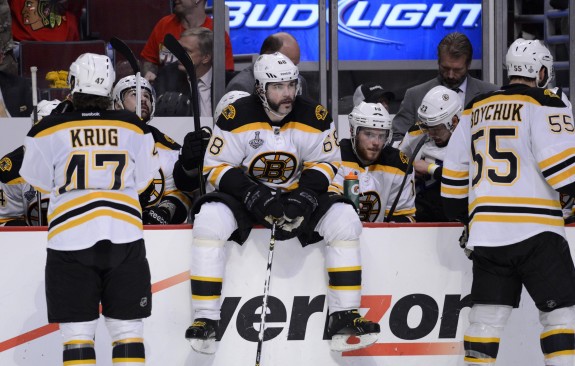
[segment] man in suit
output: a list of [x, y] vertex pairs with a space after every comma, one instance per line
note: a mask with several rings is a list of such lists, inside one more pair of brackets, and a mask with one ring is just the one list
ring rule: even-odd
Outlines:
[[[181, 35], [179, 42], [188, 53], [193, 62], [198, 84], [200, 115], [210, 117], [213, 115], [212, 102], [212, 77], [213, 73], [212, 69], [213, 55], [213, 32], [208, 28], [196, 28], [186, 29]], [[155, 82], [156, 93], [161, 96], [167, 92], [177, 92], [191, 97], [187, 76], [185, 69], [178, 61], [164, 66], [159, 72]], [[158, 109], [163, 109], [162, 105], [164, 98], [159, 98], [158, 103]]]
[[394, 140], [401, 140], [409, 129], [417, 121], [417, 110], [427, 92], [436, 86], [442, 85], [457, 92], [464, 106], [476, 96], [483, 93], [499, 89], [496, 85], [471, 77], [468, 72], [472, 59], [472, 46], [470, 40], [463, 34], [456, 31], [445, 36], [438, 45], [438, 69], [439, 73], [437, 77], [422, 84], [407, 89], [399, 110], [392, 121], [393, 135]]
[[[287, 57], [297, 66], [300, 61], [300, 50], [298, 42], [291, 34], [284, 32], [280, 32], [268, 36], [264, 41], [260, 49], [260, 55], [267, 54], [272, 54], [276, 52], [280, 52]], [[237, 91], [244, 91], [253, 94], [255, 86], [255, 81], [252, 64], [244, 69], [230, 80], [225, 89], [226, 93], [236, 90]], [[306, 96], [308, 95], [307, 83], [301, 74], [299, 76], [300, 94]]]
[[[29, 117], [32, 112], [32, 91], [30, 82], [24, 78], [18, 76], [4, 71], [0, 71], [0, 118], [13, 117]], [[3, 44], [0, 41], [0, 64], [2, 64], [5, 56]]]

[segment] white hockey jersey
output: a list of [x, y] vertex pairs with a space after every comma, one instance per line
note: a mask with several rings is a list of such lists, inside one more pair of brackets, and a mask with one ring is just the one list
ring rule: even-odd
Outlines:
[[[0, 159], [0, 226], [5, 225], [8, 221], [17, 220], [24, 220], [28, 226], [39, 226], [38, 203], [38, 192], [20, 176], [19, 171], [24, 155], [24, 148], [21, 146]], [[46, 225], [46, 218], [48, 202], [48, 195], [42, 195], [42, 201], [43, 215], [42, 217], [43, 225]]]
[[393, 216], [404, 216], [407, 221], [414, 221], [415, 209], [415, 197], [413, 172], [409, 174], [408, 178], [401, 192], [398, 192], [408, 167], [408, 158], [398, 150], [390, 146], [386, 146], [383, 150], [378, 161], [371, 165], [365, 166], [360, 162], [354, 152], [349, 139], [344, 139], [340, 142], [341, 154], [341, 160], [338, 164], [337, 174], [329, 188], [331, 192], [343, 194], [344, 177], [352, 172], [358, 175], [360, 195], [360, 208], [359, 212], [360, 220], [364, 222], [383, 222], [398, 194], [401, 194]]
[[143, 237], [141, 214], [138, 192], [148, 187], [155, 173], [160, 168], [153, 138], [147, 126], [132, 113], [124, 111], [111, 111], [83, 112], [79, 111], [46, 117], [32, 128], [25, 140], [25, 154], [20, 173], [25, 180], [42, 192], [50, 193], [50, 202], [48, 212], [48, 248], [60, 250], [80, 250], [90, 247], [100, 240], [109, 240], [115, 243], [133, 242]]
[[469, 246], [501, 246], [517, 243], [544, 231], [554, 232], [565, 236], [561, 206], [557, 190], [575, 182], [575, 126], [571, 110], [551, 90], [534, 88], [519, 84], [513, 84], [498, 91], [486, 94], [472, 102], [471, 107], [465, 110], [461, 120], [449, 142], [444, 162], [441, 192], [452, 210], [457, 200], [468, 205], [468, 215], [470, 223]]
[[[407, 156], [411, 157], [417, 145], [422, 139], [426, 139], [422, 147], [421, 147], [414, 160], [423, 160], [428, 163], [435, 164], [439, 166], [443, 166], [443, 162], [445, 155], [446, 147], [440, 147], [436, 145], [434, 141], [421, 131], [417, 125], [413, 125], [406, 134], [398, 148], [402, 152]], [[426, 176], [425, 183], [426, 187], [432, 185], [436, 182], [433, 176]]]
[[225, 108], [218, 120], [205, 155], [203, 172], [207, 177], [207, 192], [218, 190], [227, 172], [234, 168], [239, 168], [248, 176], [254, 180], [265, 184], [273, 188], [280, 188], [285, 191], [296, 189], [302, 172], [309, 169], [320, 173], [326, 180], [326, 189], [336, 173], [336, 168], [331, 162], [339, 160], [339, 151], [334, 124], [325, 108], [301, 96], [297, 96], [292, 112], [277, 126], [272, 125], [256, 95], [242, 98]]

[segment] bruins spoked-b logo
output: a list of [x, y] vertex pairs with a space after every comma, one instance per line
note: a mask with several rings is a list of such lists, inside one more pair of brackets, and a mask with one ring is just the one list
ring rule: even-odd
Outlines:
[[264, 144], [264, 140], [260, 138], [260, 131], [257, 131], [256, 130], [254, 139], [253, 139], [249, 141], [249, 145], [254, 149], [258, 149], [260, 147]]
[[362, 222], [375, 222], [381, 210], [381, 200], [377, 192], [373, 191], [369, 191], [363, 193], [360, 197], [360, 204], [359, 217]]
[[147, 203], [146, 207], [150, 207], [156, 205], [160, 200], [163, 196], [165, 189], [165, 177], [161, 168], [155, 173], [154, 178], [150, 184], [154, 188], [148, 192], [150, 192], [150, 196]]
[[297, 165], [297, 161], [294, 155], [283, 152], [266, 152], [254, 158], [249, 167], [249, 174], [262, 181], [265, 181], [269, 183], [281, 184], [287, 182], [294, 175]]
[[5, 157], [0, 160], [0, 170], [5, 171], [10, 171], [12, 168], [12, 162], [9, 157]]

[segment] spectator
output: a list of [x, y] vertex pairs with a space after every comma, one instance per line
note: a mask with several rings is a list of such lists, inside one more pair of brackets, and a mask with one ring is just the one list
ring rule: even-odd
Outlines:
[[[449, 221], [443, 211], [440, 192], [440, 183], [442, 172], [442, 167], [446, 148], [452, 133], [457, 125], [461, 116], [462, 108], [461, 101], [456, 92], [443, 86], [436, 86], [426, 94], [418, 110], [418, 123], [411, 127], [398, 148], [409, 157], [416, 154], [413, 165], [416, 177], [416, 194], [415, 203], [417, 211], [416, 218], [418, 222], [442, 222]], [[414, 151], [423, 138], [425, 141], [419, 151]]]
[[[328, 190], [342, 195], [345, 177], [351, 173], [359, 178], [360, 207], [358, 209], [360, 220], [366, 222], [383, 222], [387, 216], [391, 215], [391, 221], [398, 222], [414, 222], [415, 208], [413, 189], [413, 174], [408, 171], [408, 161], [401, 152], [390, 146], [391, 136], [391, 118], [383, 105], [376, 103], [360, 102], [348, 116], [351, 139], [342, 139], [340, 143], [341, 162], [336, 175]], [[394, 202], [399, 194], [398, 202], [392, 213], [391, 210]], [[403, 183], [407, 173], [407, 181]]]
[[[164, 225], [184, 223], [188, 216], [188, 212], [191, 204], [189, 197], [176, 189], [172, 172], [180, 150], [180, 145], [154, 126], [148, 125], [154, 139], [160, 162], [160, 168], [155, 175], [150, 188], [140, 195], [140, 202], [143, 208], [142, 220], [144, 224]], [[113, 88], [113, 101], [115, 110], [125, 110], [136, 112], [137, 99], [136, 92], [136, 76], [130, 75], [119, 80]], [[154, 89], [145, 78], [140, 77], [141, 99], [141, 119], [148, 124], [154, 116], [156, 96]]]
[[[300, 49], [296, 39], [291, 34], [282, 32], [269, 35], [262, 44], [260, 51], [260, 55], [265, 54], [272, 54], [276, 52], [280, 52], [290, 59], [297, 67], [300, 61]], [[251, 94], [254, 92], [255, 82], [253, 71], [253, 64], [240, 71], [227, 85], [225, 93], [235, 90], [244, 91]], [[300, 91], [300, 95], [308, 96], [308, 90], [306, 81], [300, 73], [299, 77]]]
[[18, 74], [18, 65], [13, 55], [14, 42], [13, 41], [11, 26], [11, 15], [10, 8], [7, 1], [5, 0], [0, 2], [0, 44], [4, 45], [0, 50], [5, 56], [2, 63], [0, 65], [0, 71], [16, 75]]
[[437, 78], [428, 81], [422, 84], [407, 89], [399, 110], [393, 120], [393, 136], [394, 140], [401, 140], [409, 129], [417, 121], [417, 110], [421, 104], [423, 98], [428, 91], [435, 86], [442, 85], [457, 91], [463, 105], [467, 104], [472, 99], [479, 94], [499, 89], [496, 85], [476, 79], [470, 76], [468, 72], [472, 59], [472, 46], [468, 38], [462, 33], [455, 32], [447, 35], [442, 39], [438, 46], [438, 68], [439, 74]]
[[[205, 14], [205, 0], [175, 0], [173, 7], [173, 14], [164, 17], [160, 19], [152, 31], [144, 48], [141, 53], [141, 57], [143, 58], [142, 73], [147, 80], [154, 81], [157, 75], [160, 67], [175, 61], [173, 56], [163, 45], [163, 41], [166, 34], [170, 33], [177, 37], [181, 35], [184, 30], [201, 27], [213, 30], [213, 20]], [[225, 67], [227, 71], [234, 71], [233, 55], [230, 38], [226, 32], [225, 38], [226, 60]]]
[[[30, 82], [22, 77], [6, 72], [0, 71], [0, 117], [28, 117], [32, 111], [32, 91]], [[4, 52], [0, 52], [0, 65], [3, 61], [5, 56]], [[0, 44], [0, 49], [3, 49], [4, 44]]]
[[[212, 105], [212, 87], [213, 35], [212, 31], [206, 28], [193, 28], [188, 29], [183, 32], [179, 41], [184, 48], [188, 53], [193, 62], [198, 85], [199, 98], [200, 116], [213, 116]], [[156, 80], [155, 87], [158, 94], [161, 95], [168, 91], [180, 93], [191, 97], [187, 74], [185, 68], [178, 62], [164, 66], [160, 71]]]
[[67, 4], [48, 0], [10, 0], [10, 5], [12, 16], [12, 31], [14, 40], [19, 41], [78, 41], [80, 38], [77, 18], [73, 13], [67, 10]]

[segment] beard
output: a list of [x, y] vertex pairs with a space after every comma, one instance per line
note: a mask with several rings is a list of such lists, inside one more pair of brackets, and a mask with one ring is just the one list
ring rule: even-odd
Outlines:
[[[284, 99], [279, 103], [274, 103], [269, 100], [268, 101], [268, 105], [270, 109], [274, 112], [281, 114], [288, 114], [293, 108], [294, 99]], [[288, 107], [284, 105], [288, 103], [290, 103], [289, 107]], [[280, 109], [281, 107], [284, 111], [280, 110]], [[282, 105], [284, 106], [283, 109]]]

